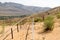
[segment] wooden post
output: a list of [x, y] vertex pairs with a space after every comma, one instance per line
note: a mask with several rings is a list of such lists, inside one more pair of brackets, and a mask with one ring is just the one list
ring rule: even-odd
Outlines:
[[29, 30], [30, 26], [29, 28], [28, 26], [26, 36], [25, 40], [27, 40]]
[[11, 37], [13, 40], [13, 31], [11, 27]]
[[42, 17], [44, 22], [44, 15]]
[[47, 12], [46, 11], [47, 15], [51, 15], [49, 14], [51, 13]]
[[18, 23], [17, 25], [17, 32], [19, 32]]
[[47, 11], [48, 15], [50, 15], [49, 11], [48, 13]]
[[20, 24], [20, 30], [21, 28], [21, 22]]

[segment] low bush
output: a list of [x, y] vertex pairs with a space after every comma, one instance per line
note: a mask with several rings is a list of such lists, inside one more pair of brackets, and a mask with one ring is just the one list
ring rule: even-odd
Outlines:
[[34, 17], [34, 22], [42, 22], [43, 21], [42, 18], [38, 17], [36, 17], [35, 19]]
[[52, 31], [53, 30], [54, 20], [53, 22], [54, 17], [52, 16], [47, 16], [49, 17], [45, 18], [44, 23], [44, 31]]
[[58, 13], [57, 16], [58, 19], [60, 19], [60, 13]]

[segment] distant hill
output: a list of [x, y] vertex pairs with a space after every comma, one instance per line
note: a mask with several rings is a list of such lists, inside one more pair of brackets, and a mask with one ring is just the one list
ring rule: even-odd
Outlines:
[[44, 17], [42, 16], [46, 17], [48, 15], [55, 15], [59, 13], [60, 13], [60, 6], [53, 8], [47, 11], [42, 12], [35, 14], [34, 14], [30, 16], [31, 18], [34, 17], [32, 18], [39, 17]]
[[27, 6], [20, 4], [11, 2], [7, 2], [3, 3], [0, 2], [0, 16], [18, 16], [23, 15], [27, 15], [39, 12], [42, 12], [52, 9], [48, 7], [39, 7], [31, 6]]
[[[57, 13], [58, 15], [60, 12], [60, 6], [58, 7], [56, 7], [51, 9], [47, 11], [41, 12], [36, 14], [30, 15], [32, 16], [26, 17], [23, 21], [23, 23], [25, 23], [29, 21], [29, 22], [32, 21], [32, 17], [33, 18], [37, 21], [41, 21], [42, 20], [43, 21], [47, 16], [48, 18], [48, 14], [49, 15], [53, 16], [57, 18]], [[29, 20], [28, 21], [28, 19], [29, 19]], [[27, 21], [26, 22], [26, 20], [27, 20]], [[59, 16], [60, 16], [60, 15], [59, 15]]]

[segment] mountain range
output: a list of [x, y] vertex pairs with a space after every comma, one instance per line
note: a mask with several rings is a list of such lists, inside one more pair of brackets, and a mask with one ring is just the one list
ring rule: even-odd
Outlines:
[[4, 3], [0, 2], [0, 16], [16, 16], [25, 15], [29, 15], [35, 13], [42, 12], [52, 9], [49, 7], [40, 7], [32, 6], [28, 6], [21, 4], [10, 2], [6, 2]]

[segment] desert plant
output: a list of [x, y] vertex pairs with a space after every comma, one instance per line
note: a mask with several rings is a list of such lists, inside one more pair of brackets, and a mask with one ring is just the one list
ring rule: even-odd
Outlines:
[[51, 16], [48, 16], [44, 21], [44, 31], [52, 31], [53, 29], [53, 25], [54, 23], [53, 18], [55, 17]]
[[43, 21], [42, 18], [38, 17], [36, 17], [35, 19], [34, 17], [34, 22], [42, 22]]
[[60, 13], [58, 13], [57, 16], [58, 20], [60, 17]]

